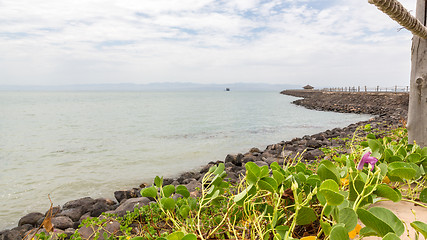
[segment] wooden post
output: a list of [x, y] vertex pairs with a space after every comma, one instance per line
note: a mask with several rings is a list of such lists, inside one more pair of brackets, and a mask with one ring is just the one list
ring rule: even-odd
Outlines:
[[[427, 40], [414, 35], [412, 41], [411, 69], [409, 101], [408, 118], [407, 128], [408, 130], [408, 137], [409, 143], [415, 142], [422, 147], [427, 146], [427, 72]], [[416, 17], [426, 27], [426, 0], [417, 0]]]

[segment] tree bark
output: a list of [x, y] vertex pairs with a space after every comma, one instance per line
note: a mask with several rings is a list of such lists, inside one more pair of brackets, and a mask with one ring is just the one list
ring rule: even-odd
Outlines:
[[[409, 103], [407, 128], [408, 130], [408, 139], [411, 144], [415, 141], [419, 145], [423, 147], [427, 145], [427, 53], [427, 40], [414, 35], [412, 42], [411, 70]], [[426, 4], [427, 0], [417, 0], [416, 15], [417, 19], [426, 26]]]

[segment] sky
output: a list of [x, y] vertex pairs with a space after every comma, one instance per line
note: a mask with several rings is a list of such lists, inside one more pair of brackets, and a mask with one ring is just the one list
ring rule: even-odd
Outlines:
[[[365, 0], [60, 0], [0, 0], [0, 85], [50, 85], [128, 83], [142, 84], [163, 82], [232, 83], [238, 82], [249, 83], [259, 82], [275, 84], [309, 84], [317, 87], [368, 86], [409, 86], [411, 34]], [[402, 4], [414, 14], [416, 0], [400, 0]]]

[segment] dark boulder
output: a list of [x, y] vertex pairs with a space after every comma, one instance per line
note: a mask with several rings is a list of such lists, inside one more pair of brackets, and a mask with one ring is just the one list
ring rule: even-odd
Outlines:
[[33, 226], [37, 226], [36, 225], [39, 220], [39, 219], [44, 218], [44, 214], [37, 212], [34, 212], [30, 213], [21, 218], [18, 223], [18, 226], [23, 226], [21, 225], [29, 224]]

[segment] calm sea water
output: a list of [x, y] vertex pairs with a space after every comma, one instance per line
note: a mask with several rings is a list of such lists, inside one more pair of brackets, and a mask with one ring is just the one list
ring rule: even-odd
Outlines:
[[0, 92], [0, 230], [15, 226], [20, 217], [30, 212], [47, 210], [50, 205], [48, 198], [49, 193], [55, 206], [84, 196], [113, 198], [113, 191], [135, 187], [144, 182], [149, 182], [156, 175], [171, 177], [187, 170], [196, 169], [210, 161], [223, 160], [228, 153], [246, 152], [253, 146], [263, 149], [266, 145], [337, 127], [343, 127], [355, 122], [368, 119], [368, 115], [359, 115], [312, 111], [289, 103], [297, 98], [281, 95], [275, 92], [163, 92], [159, 93], [147, 92]]

